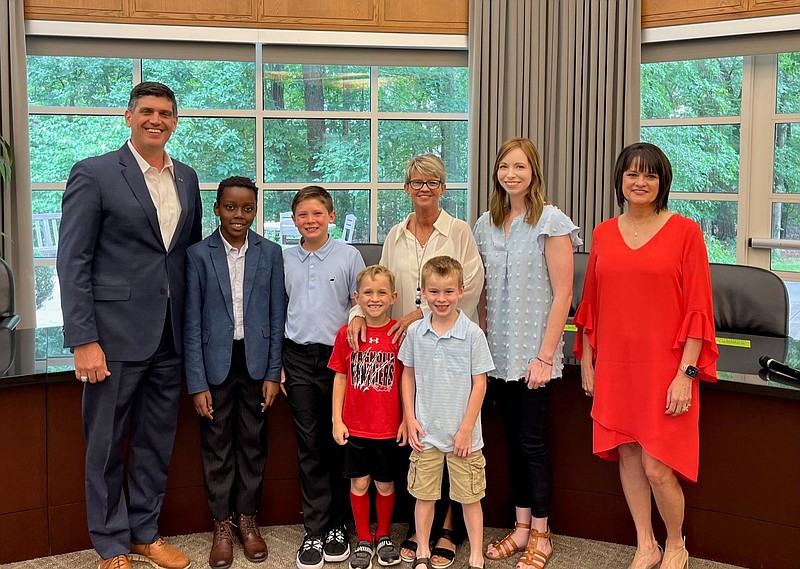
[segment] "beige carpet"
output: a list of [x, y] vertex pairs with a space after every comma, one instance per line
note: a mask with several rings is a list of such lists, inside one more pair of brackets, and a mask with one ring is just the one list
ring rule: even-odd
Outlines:
[[[554, 539], [554, 554], [546, 569], [627, 569], [633, 555], [633, 548], [615, 544], [557, 535]], [[252, 564], [245, 559], [240, 548], [235, 549], [233, 569], [295, 569], [295, 555], [301, 541], [303, 529], [301, 525], [284, 526], [264, 527], [262, 531], [270, 549], [268, 561], [261, 564]], [[79, 552], [15, 563], [0, 565], [4, 569], [89, 569], [97, 566], [97, 557], [93, 549]], [[211, 539], [211, 532], [168, 538], [169, 542], [182, 548], [191, 557], [193, 569], [208, 568], [207, 557]], [[730, 565], [691, 558], [690, 569], [736, 569]], [[517, 561], [515, 557], [502, 561], [487, 560], [486, 569], [513, 569]], [[466, 569], [468, 557], [467, 546], [463, 545], [457, 553], [453, 569]], [[502, 537], [504, 530], [487, 528], [485, 532], [485, 542]], [[405, 525], [394, 525], [392, 529], [397, 544], [405, 534]], [[337, 564], [325, 563], [325, 569], [348, 569], [347, 561]], [[133, 569], [146, 569], [150, 565], [134, 562]], [[408, 569], [411, 564], [401, 563], [397, 568]], [[377, 560], [373, 560], [373, 567], [378, 568]]]

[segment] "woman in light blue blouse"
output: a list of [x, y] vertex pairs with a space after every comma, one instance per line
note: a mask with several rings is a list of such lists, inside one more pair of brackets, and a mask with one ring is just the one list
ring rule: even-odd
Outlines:
[[496, 369], [489, 373], [489, 398], [501, 408], [509, 444], [510, 472], [516, 517], [515, 527], [504, 538], [488, 545], [486, 555], [491, 559], [504, 559], [524, 550], [516, 569], [542, 569], [552, 553], [548, 520], [551, 502], [551, 478], [547, 427], [551, 379], [560, 377], [563, 369], [563, 331], [572, 299], [573, 251], [580, 243], [577, 226], [555, 206], [545, 204], [543, 181], [538, 152], [530, 139], [514, 138], [502, 144], [495, 161], [490, 208], [476, 223], [474, 232], [486, 270], [485, 295], [481, 312]]

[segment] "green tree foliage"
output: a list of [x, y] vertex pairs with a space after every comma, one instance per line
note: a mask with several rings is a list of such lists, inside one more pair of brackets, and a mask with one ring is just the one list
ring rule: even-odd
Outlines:
[[[448, 182], [465, 182], [467, 174], [467, 122], [462, 120], [405, 120], [403, 113], [463, 113], [467, 111], [468, 79], [467, 68], [385, 67], [268, 63], [264, 64], [263, 182], [274, 184], [367, 184], [377, 175], [378, 181], [402, 184], [405, 165], [413, 155], [432, 152], [442, 157], [448, 170]], [[126, 108], [137, 60], [121, 58], [29, 56], [28, 61], [29, 86], [32, 177], [33, 184], [64, 184], [75, 161], [119, 148], [130, 135], [120, 112], [112, 117], [90, 109]], [[173, 87], [180, 105], [178, 131], [166, 147], [172, 156], [193, 166], [203, 184], [213, 184], [230, 175], [256, 176], [256, 118], [226, 116], [229, 111], [256, 111], [255, 66], [254, 62], [161, 60], [145, 59], [141, 61], [142, 80], [160, 81]], [[333, 190], [339, 222], [332, 232], [338, 237], [345, 215], [357, 214], [355, 241], [367, 241], [370, 233], [370, 192], [365, 189]], [[380, 233], [402, 219], [411, 209], [404, 192], [381, 192], [378, 205]], [[371, 79], [371, 74], [377, 72], [379, 111], [399, 114], [379, 121], [378, 128], [378, 173], [371, 174]], [[268, 227], [274, 227], [281, 211], [288, 211], [295, 190], [272, 190], [263, 192], [263, 217]], [[34, 190], [33, 211], [40, 214], [60, 211], [61, 191]], [[442, 203], [452, 214], [466, 219], [466, 191], [449, 191]], [[203, 191], [204, 235], [216, 229], [218, 221], [213, 214], [214, 192]], [[52, 108], [65, 107], [64, 113], [52, 113]]]
[[[667, 62], [641, 65], [641, 107], [643, 119], [671, 119], [737, 116], [741, 113], [741, 98], [743, 57]], [[658, 145], [671, 160], [674, 176], [670, 192], [738, 194], [739, 178], [740, 125], [735, 123], [729, 124], [662, 126], [642, 127], [641, 139]], [[710, 260], [714, 262], [736, 263], [737, 207], [736, 202], [709, 200], [673, 200], [668, 204], [671, 210], [697, 221], [703, 229]]]
[[142, 60], [142, 80], [147, 81], [158, 81], [170, 86], [174, 91], [180, 107], [179, 116], [182, 110], [205, 109], [244, 110], [255, 109], [255, 66], [253, 62], [161, 60]]

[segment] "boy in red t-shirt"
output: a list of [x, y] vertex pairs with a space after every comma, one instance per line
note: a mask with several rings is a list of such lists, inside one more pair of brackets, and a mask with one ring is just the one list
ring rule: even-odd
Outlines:
[[[400, 554], [389, 536], [389, 527], [395, 498], [393, 481], [398, 447], [407, 444], [406, 428], [402, 418], [399, 383], [402, 373], [402, 365], [397, 357], [399, 344], [393, 344], [387, 330], [396, 322], [388, 317], [390, 308], [397, 298], [393, 273], [381, 265], [372, 265], [361, 271], [357, 278], [356, 301], [363, 311], [367, 328], [367, 341], [359, 341], [359, 351], [353, 352], [347, 341], [347, 324], [338, 332], [328, 367], [336, 372], [333, 393], [333, 437], [339, 445], [346, 445], [343, 475], [351, 479], [351, 503], [359, 542], [348, 560], [350, 569], [370, 569], [374, 551], [381, 567], [400, 563]], [[375, 478], [377, 523], [375, 549], [369, 523], [370, 503], [368, 491], [371, 478]]]

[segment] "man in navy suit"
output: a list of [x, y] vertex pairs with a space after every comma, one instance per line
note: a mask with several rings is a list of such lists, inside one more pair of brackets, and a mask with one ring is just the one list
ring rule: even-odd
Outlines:
[[212, 568], [225, 569], [232, 564], [234, 534], [241, 540], [245, 557], [254, 563], [267, 559], [268, 551], [255, 519], [260, 505], [267, 451], [265, 411], [274, 401], [279, 390], [286, 301], [282, 252], [280, 247], [249, 230], [257, 212], [258, 188], [248, 177], [229, 177], [219, 184], [214, 210], [220, 219], [220, 229], [187, 250], [184, 345], [187, 385], [200, 418], [200, 434], [206, 496], [215, 525], [209, 563]]
[[[178, 401], [182, 379], [182, 329], [185, 255], [187, 247], [201, 239], [201, 207], [197, 174], [193, 169], [169, 157], [164, 147], [178, 124], [176, 97], [166, 85], [147, 81], [133, 88], [124, 118], [132, 136], [119, 150], [78, 162], [71, 171], [63, 198], [57, 265], [64, 322], [65, 346], [74, 349], [75, 377], [84, 382], [82, 409], [86, 447], [86, 497], [90, 538], [100, 556], [99, 569], [128, 569], [131, 560], [140, 560], [165, 569], [186, 569], [191, 563], [186, 555], [159, 537], [158, 522], [177, 422]], [[127, 466], [128, 501], [124, 491], [124, 442], [130, 436]]]

